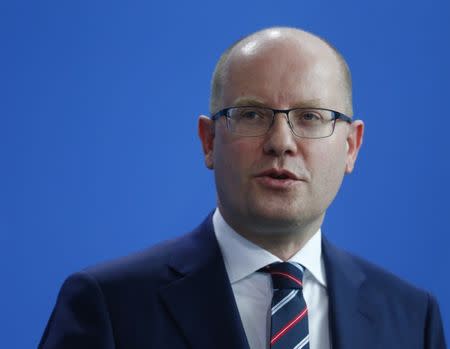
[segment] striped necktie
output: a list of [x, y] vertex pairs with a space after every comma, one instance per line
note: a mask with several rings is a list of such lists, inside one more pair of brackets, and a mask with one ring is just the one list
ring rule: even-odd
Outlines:
[[277, 349], [309, 349], [308, 310], [302, 292], [304, 267], [299, 264], [291, 262], [279, 262], [268, 265], [260, 270], [271, 275], [274, 292], [273, 293], [271, 312], [271, 329], [270, 348]]

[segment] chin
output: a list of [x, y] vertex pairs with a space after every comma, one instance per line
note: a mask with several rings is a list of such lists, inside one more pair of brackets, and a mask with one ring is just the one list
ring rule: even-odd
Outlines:
[[286, 231], [292, 231], [292, 228], [300, 226], [303, 220], [301, 213], [292, 210], [276, 209], [265, 208], [263, 209], [253, 209], [249, 212], [249, 216], [250, 224], [258, 226], [260, 231], [261, 230], [269, 232], [274, 232], [275, 229], [277, 232]]
[[309, 205], [304, 202], [284, 200], [258, 200], [248, 205], [248, 224], [258, 226], [263, 230], [274, 232], [275, 229], [278, 232], [284, 231], [291, 232], [294, 230], [304, 229], [313, 226], [320, 226], [323, 219], [324, 213], [320, 208], [312, 209], [314, 206], [311, 201]]

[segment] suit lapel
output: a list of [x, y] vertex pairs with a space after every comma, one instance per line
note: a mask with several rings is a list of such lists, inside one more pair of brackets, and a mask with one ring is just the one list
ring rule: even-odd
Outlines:
[[[160, 289], [160, 295], [168, 310], [185, 336], [191, 347], [197, 349], [223, 348], [244, 349], [249, 348], [219, 247], [214, 234], [211, 215], [204, 221], [190, 236], [184, 243], [182, 249], [172, 257], [168, 267], [177, 275], [172, 282]], [[364, 273], [348, 254], [338, 249], [324, 238], [322, 244], [323, 255], [327, 277], [327, 284], [329, 299], [329, 318], [333, 349], [372, 349], [379, 348], [377, 339], [376, 306], [372, 304], [371, 298], [377, 295], [371, 295], [366, 284], [366, 277]]]
[[367, 290], [366, 281], [366, 277], [363, 271], [359, 268], [348, 254], [336, 248], [324, 238], [322, 243], [324, 260], [327, 277], [327, 284], [329, 299], [329, 312], [330, 328], [332, 339], [332, 349], [373, 349], [378, 347], [376, 328], [376, 310], [375, 306], [371, 304], [371, 299]]
[[207, 348], [226, 348], [247, 349], [248, 345], [221, 253], [213, 231], [211, 214], [197, 230], [192, 233], [180, 252], [173, 256], [169, 266], [178, 276], [174, 281], [160, 290], [160, 296], [183, 333], [191, 347], [196, 349]]

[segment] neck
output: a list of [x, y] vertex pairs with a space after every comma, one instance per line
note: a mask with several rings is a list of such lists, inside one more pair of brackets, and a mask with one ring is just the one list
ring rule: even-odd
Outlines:
[[255, 234], [248, 234], [237, 232], [243, 237], [271, 253], [279, 258], [284, 261], [288, 260], [304, 247], [304, 246], [319, 229], [308, 232], [299, 233], [291, 236], [284, 234], [261, 235]]
[[227, 217], [223, 216], [225, 220], [237, 233], [253, 243], [268, 251], [282, 260], [287, 261], [294, 255], [303, 248], [303, 247], [320, 228], [324, 218], [324, 214], [316, 220], [307, 224], [298, 224], [295, 229], [290, 228], [289, 230], [283, 229], [281, 226], [280, 229], [273, 228], [270, 232], [260, 230], [256, 227], [247, 227], [238, 225]]

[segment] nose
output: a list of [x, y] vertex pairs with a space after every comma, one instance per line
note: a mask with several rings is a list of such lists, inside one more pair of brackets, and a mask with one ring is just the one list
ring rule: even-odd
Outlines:
[[264, 144], [264, 152], [267, 154], [276, 156], [293, 155], [297, 150], [297, 141], [295, 136], [292, 132], [291, 127], [288, 120], [288, 115], [285, 113], [277, 113], [274, 117], [273, 123], [269, 131], [266, 136]]

